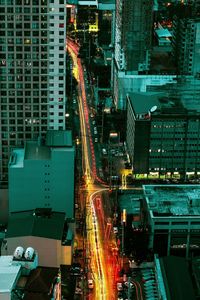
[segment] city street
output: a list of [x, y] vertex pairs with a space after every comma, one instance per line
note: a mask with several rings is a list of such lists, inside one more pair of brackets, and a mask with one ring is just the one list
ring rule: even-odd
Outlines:
[[[79, 49], [78, 45], [69, 40], [67, 46], [70, 55], [73, 61], [73, 69], [74, 75], [78, 83], [78, 100], [82, 148], [83, 157], [82, 162], [83, 173], [86, 180], [86, 186], [87, 196], [83, 198], [85, 207], [86, 229], [86, 236], [85, 240], [86, 250], [85, 255], [88, 262], [87, 268], [89, 273], [94, 281], [94, 289], [87, 295], [87, 299], [104, 300], [112, 300], [116, 299], [116, 292], [114, 279], [115, 277], [113, 265], [115, 261], [109, 247], [112, 236], [111, 231], [112, 225], [107, 218], [102, 203], [102, 194], [108, 190], [107, 186], [104, 183], [97, 175], [96, 163], [94, 145], [94, 138], [91, 133], [90, 124], [90, 118], [87, 100], [87, 96], [85, 90], [84, 73], [81, 61], [77, 56]], [[116, 241], [111, 241], [112, 245]]]

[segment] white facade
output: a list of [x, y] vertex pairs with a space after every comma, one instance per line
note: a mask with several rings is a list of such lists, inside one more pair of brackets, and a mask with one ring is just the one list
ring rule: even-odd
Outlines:
[[3, 300], [11, 300], [12, 298], [12, 290], [15, 288], [16, 284], [17, 281], [21, 273], [21, 266], [19, 265], [12, 265], [13, 256], [12, 255], [10, 256], [0, 256], [0, 299]]
[[65, 129], [65, 112], [66, 100], [65, 91], [66, 79], [66, 51], [65, 46], [66, 24], [66, 11], [64, 3], [61, 4], [61, 1], [57, 0], [49, 4], [49, 16], [50, 20], [49, 27], [49, 75], [49, 110], [48, 129]]

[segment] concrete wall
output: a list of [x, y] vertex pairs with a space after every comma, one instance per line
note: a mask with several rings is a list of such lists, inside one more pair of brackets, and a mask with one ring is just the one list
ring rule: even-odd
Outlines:
[[2, 251], [2, 255], [13, 255], [14, 251], [15, 250], [17, 246], [21, 246], [26, 250], [27, 247], [32, 247], [37, 251], [38, 255], [38, 265], [40, 266], [53, 267], [60, 267], [60, 264], [65, 264], [70, 265], [72, 260], [72, 250], [71, 246], [63, 246], [61, 245], [61, 241], [57, 240], [44, 238], [40, 237], [26, 236], [28, 237], [19, 237], [7, 238], [7, 252], [4, 248]]
[[9, 167], [9, 212], [21, 211], [34, 209], [37, 207], [43, 207], [52, 208], [54, 211], [66, 213], [67, 218], [74, 218], [74, 148], [52, 148], [51, 155], [51, 160], [24, 160], [24, 165], [21, 167]]
[[23, 168], [10, 168], [9, 171], [9, 212], [29, 210], [30, 209], [34, 209], [37, 207], [50, 207], [48, 205], [49, 199], [46, 198], [45, 187], [46, 189], [45, 182], [47, 180], [49, 180], [49, 175], [44, 175], [49, 172], [44, 165], [50, 165], [50, 162], [45, 160], [25, 160]]
[[10, 292], [0, 292], [0, 299], [3, 300], [11, 300], [11, 296]]

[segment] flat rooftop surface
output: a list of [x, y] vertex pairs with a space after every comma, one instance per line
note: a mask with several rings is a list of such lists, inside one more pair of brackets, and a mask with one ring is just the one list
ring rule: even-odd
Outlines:
[[173, 216], [200, 216], [200, 185], [143, 185], [144, 193], [149, 210], [152, 211], [154, 216], [166, 216], [164, 215]]
[[49, 147], [42, 145], [38, 145], [38, 143], [34, 141], [29, 141], [26, 143], [25, 150], [25, 159], [28, 160], [28, 159], [33, 160], [50, 160], [51, 156], [51, 151]]
[[11, 291], [18, 275], [19, 269], [20, 271], [21, 266], [14, 265], [10, 264], [12, 263], [13, 256], [0, 256], [0, 293], [5, 293]]

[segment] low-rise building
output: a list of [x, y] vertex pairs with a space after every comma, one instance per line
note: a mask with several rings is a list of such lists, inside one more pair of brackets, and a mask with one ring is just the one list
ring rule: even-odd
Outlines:
[[0, 300], [14, 300], [18, 299], [31, 300], [45, 300], [43, 299], [52, 300], [61, 299], [61, 289], [59, 272], [58, 268], [36, 266], [32, 269], [25, 275], [23, 274], [23, 270], [28, 270], [27, 266], [30, 262], [30, 259], [26, 260], [23, 255], [23, 257], [16, 259], [15, 255], [4, 256], [0, 256]]
[[3, 242], [1, 251], [3, 255], [12, 255], [17, 247], [20, 246], [24, 248], [31, 247], [37, 249], [39, 262], [39, 266], [52, 267], [60, 267], [60, 264], [71, 265], [72, 257], [72, 249], [73, 231], [66, 222], [64, 213], [57, 212], [53, 212], [49, 209], [35, 209], [37, 210], [32, 210], [13, 213], [9, 216], [8, 226], [5, 238], [6, 242], [6, 246]]
[[74, 218], [74, 174], [75, 150], [72, 141], [72, 135], [71, 131], [47, 131], [46, 141], [27, 141], [24, 149], [20, 148], [14, 149], [10, 158], [9, 165], [9, 213], [20, 211], [29, 210], [33, 210], [38, 207], [51, 208], [55, 211], [65, 213], [67, 218]]
[[200, 254], [200, 205], [199, 201], [200, 195], [200, 187], [197, 185], [143, 185], [145, 199], [143, 205], [143, 222], [149, 225], [149, 248], [153, 249], [155, 254], [156, 253], [162, 256], [168, 255], [177, 255], [184, 256], [187, 258], [198, 255]]

